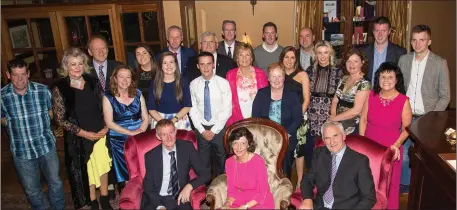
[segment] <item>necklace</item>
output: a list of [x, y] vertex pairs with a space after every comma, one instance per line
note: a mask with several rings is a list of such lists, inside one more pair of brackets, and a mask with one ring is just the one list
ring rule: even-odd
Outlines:
[[397, 97], [395, 96], [393, 96], [392, 98], [392, 96], [388, 98], [384, 98], [380, 95], [382, 94], [379, 94], [379, 98], [381, 102], [381, 103], [384, 107], [389, 106], [392, 101], [395, 101], [393, 100]]

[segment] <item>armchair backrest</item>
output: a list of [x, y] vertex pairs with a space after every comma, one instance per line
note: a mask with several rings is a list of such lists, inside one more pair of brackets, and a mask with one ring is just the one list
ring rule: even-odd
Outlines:
[[[376, 191], [384, 195], [388, 196], [389, 188], [391, 180], [391, 176], [393, 164], [393, 153], [391, 149], [380, 144], [370, 139], [363, 136], [357, 135], [347, 135], [345, 141], [347, 146], [356, 151], [363, 154], [369, 158], [370, 166], [372, 173]], [[325, 146], [323, 141], [321, 139], [316, 142], [315, 147], [321, 146]]]
[[[130, 137], [125, 144], [125, 156], [129, 173], [130, 180], [140, 175], [143, 180], [146, 172], [145, 167], [144, 155], [149, 151], [160, 145], [162, 143], [157, 138], [155, 129], [144, 132], [140, 134]], [[196, 149], [198, 150], [196, 137], [193, 131], [179, 130], [178, 129], [176, 138], [183, 140], [191, 141]], [[196, 178], [196, 175], [192, 169], [190, 172], [190, 179]]]
[[264, 159], [269, 173], [277, 174], [280, 178], [284, 177], [282, 170], [282, 165], [283, 161], [288, 145], [289, 140], [288, 138], [288, 134], [285, 128], [271, 120], [260, 118], [249, 118], [237, 122], [228, 127], [225, 133], [224, 138], [224, 147], [227, 154], [229, 154], [230, 148], [228, 141], [230, 135], [234, 129], [242, 127], [246, 127], [249, 131], [253, 133], [254, 139], [255, 144], [256, 142], [256, 148], [255, 153], [260, 155]]

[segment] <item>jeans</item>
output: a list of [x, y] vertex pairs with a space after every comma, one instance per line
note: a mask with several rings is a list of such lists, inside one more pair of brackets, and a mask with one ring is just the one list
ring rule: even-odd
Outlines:
[[[408, 154], [409, 152], [410, 147], [414, 145], [414, 143], [411, 137], [408, 137], [404, 144], [404, 150], [403, 155], [402, 168], [400, 184], [403, 185], [409, 185], [410, 183], [411, 175], [410, 162]], [[419, 117], [413, 117], [411, 124], [415, 122]]]
[[64, 198], [63, 184], [59, 175], [59, 161], [57, 153], [55, 149], [51, 149], [51, 151], [46, 154], [41, 156], [36, 159], [19, 159], [13, 155], [13, 159], [19, 181], [23, 187], [28, 200], [31, 205], [32, 209], [49, 209], [45, 200], [40, 181], [40, 169], [45, 177], [48, 187], [48, 194], [52, 209], [57, 210], [65, 209], [64, 208], [65, 203]]

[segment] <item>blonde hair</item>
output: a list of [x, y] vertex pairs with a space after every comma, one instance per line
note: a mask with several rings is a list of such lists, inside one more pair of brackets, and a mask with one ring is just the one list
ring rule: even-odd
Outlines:
[[274, 62], [276, 63], [272, 63], [268, 66], [267, 73], [269, 79], [270, 75], [270, 74], [273, 70], [278, 69], [281, 71], [282, 76], [285, 76], [285, 70], [283, 66], [284, 65], [279, 64], [281, 63]]
[[[329, 62], [329, 66], [331, 66], [331, 67], [335, 65], [334, 61], [335, 57], [335, 52], [330, 42], [324, 40], [320, 40], [319, 42], [318, 40], [314, 47], [314, 50], [312, 54], [312, 59], [316, 61], [315, 63], [314, 61], [314, 68], [317, 68], [318, 62], [318, 60], [316, 54], [318, 48], [321, 47], [327, 47], [329, 50], [330, 55]], [[299, 59], [298, 57], [297, 59]]]
[[241, 50], [245, 50], [250, 52], [252, 60], [251, 65], [252, 66], [255, 60], [254, 50], [253, 49], [251, 45], [243, 42], [242, 42], [237, 46], [235, 47], [234, 56], [234, 58], [238, 65], [238, 55], [239, 55]]
[[89, 74], [91, 73], [92, 69], [93, 68], [88, 65], [88, 56], [79, 48], [73, 47], [71, 47], [66, 50], [65, 50], [61, 64], [61, 69], [58, 70], [58, 72], [61, 76], [62, 77], [67, 77], [68, 75], [68, 59], [71, 57], [75, 58], [80, 57], [83, 59], [84, 71], [84, 73]]

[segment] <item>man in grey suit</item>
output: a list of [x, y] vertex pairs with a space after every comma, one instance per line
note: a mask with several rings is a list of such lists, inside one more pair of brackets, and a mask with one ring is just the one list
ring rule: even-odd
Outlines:
[[[401, 57], [398, 64], [402, 71], [404, 77], [404, 81], [411, 106], [413, 115], [413, 122], [423, 115], [431, 111], [444, 111], [447, 107], [450, 101], [450, 85], [449, 72], [446, 60], [430, 51], [429, 47], [431, 43], [431, 29], [426, 25], [417, 25], [412, 30], [411, 44], [414, 51]], [[405, 143], [404, 148], [402, 168], [401, 186], [400, 190], [403, 194], [409, 192], [410, 175], [408, 151], [410, 147], [413, 143], [410, 137]]]
[[233, 59], [235, 49], [240, 43], [241, 42], [235, 40], [236, 38], [236, 22], [232, 20], [224, 20], [222, 24], [222, 36], [223, 40], [219, 42], [218, 48], [217, 49], [217, 53], [227, 56]]
[[374, 84], [374, 76], [377, 70], [381, 64], [385, 62], [389, 62], [398, 63], [399, 59], [402, 55], [406, 54], [406, 49], [389, 41], [389, 36], [391, 32], [391, 24], [388, 18], [384, 17], [380, 17], [373, 21], [373, 33], [375, 40], [375, 42], [362, 48], [361, 50], [364, 54], [368, 60], [368, 73], [366, 76], [368, 80]]

